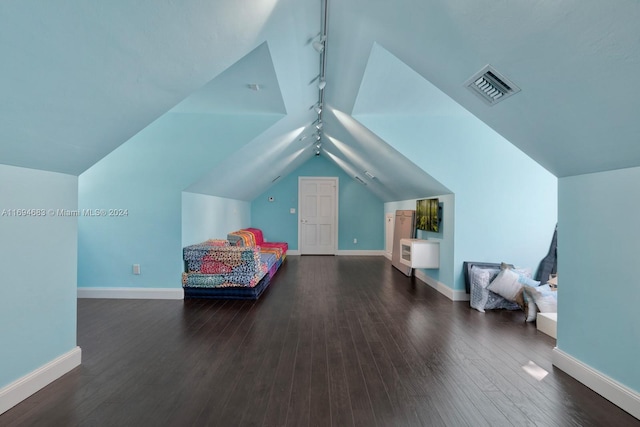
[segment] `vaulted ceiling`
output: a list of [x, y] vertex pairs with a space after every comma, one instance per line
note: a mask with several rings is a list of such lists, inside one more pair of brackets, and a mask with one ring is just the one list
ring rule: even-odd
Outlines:
[[[317, 87], [321, 56], [311, 45], [323, 28], [323, 0], [180, 1], [92, 2], [73, 0], [65, 2], [8, 1], [0, 3], [0, 163], [79, 175], [164, 114], [281, 115], [276, 124], [231, 155], [243, 160], [247, 174], [232, 187], [206, 175], [185, 190], [251, 201], [279, 176], [285, 175], [314, 156], [316, 112], [311, 108], [323, 93], [324, 104], [321, 152], [352, 176], [359, 176], [380, 199], [387, 201], [448, 193], [448, 188], [412, 163], [357, 120], [364, 115], [449, 116], [471, 113], [558, 177], [640, 165], [640, 81], [640, 2], [623, 0], [612, 5], [598, 0], [509, 2], [490, 0], [328, 0], [325, 57], [326, 86], [321, 93]], [[464, 86], [464, 82], [488, 63], [521, 88], [521, 92], [490, 107]], [[233, 158], [216, 166], [217, 174], [233, 167]]]

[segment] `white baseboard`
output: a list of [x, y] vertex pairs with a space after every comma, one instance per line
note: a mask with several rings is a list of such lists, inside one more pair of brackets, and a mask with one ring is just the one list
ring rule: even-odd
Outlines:
[[75, 348], [8, 385], [0, 389], [0, 414], [5, 412], [70, 371], [81, 364], [81, 350], [79, 346]]
[[95, 298], [118, 299], [163, 299], [180, 300], [184, 299], [184, 292], [182, 288], [150, 288], [102, 287], [79, 287], [77, 293], [77, 298]]
[[552, 364], [572, 377], [613, 403], [633, 416], [640, 419], [640, 393], [630, 389], [571, 356], [555, 347], [552, 354]]
[[388, 252], [385, 252], [384, 254], [385, 258], [386, 258], [391, 261], [392, 259], [392, 253]]
[[433, 288], [453, 301], [470, 301], [470, 295], [463, 290], [455, 290], [450, 288], [444, 284], [426, 275], [423, 271], [419, 269], [415, 269], [414, 272], [415, 277], [424, 282]]
[[[386, 256], [384, 250], [337, 250], [334, 255], [341, 256]], [[287, 250], [287, 256], [291, 255], [296, 256], [301, 254], [299, 250]]]
[[384, 256], [385, 252], [384, 250], [338, 250], [335, 255], [342, 256]]

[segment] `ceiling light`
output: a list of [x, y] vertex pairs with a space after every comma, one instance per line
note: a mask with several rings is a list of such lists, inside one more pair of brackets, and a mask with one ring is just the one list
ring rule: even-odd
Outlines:
[[320, 114], [322, 111], [322, 104], [319, 103], [314, 106], [315, 113]]
[[320, 149], [321, 147], [321, 143], [317, 143], [316, 146], [317, 149]]
[[258, 84], [252, 83], [247, 85], [248, 88], [254, 91], [259, 91], [263, 88]]
[[318, 122], [315, 127], [316, 127], [317, 130], [319, 130], [323, 128], [323, 123], [322, 121], [318, 121]]
[[316, 134], [316, 140], [319, 141], [321, 140], [321, 136], [318, 132], [318, 134]]
[[316, 149], [315, 154], [317, 156], [321, 155], [320, 154], [320, 150]]
[[365, 171], [364, 174], [371, 179], [373, 179], [376, 177], [373, 174], [368, 171]]
[[321, 90], [323, 90], [325, 88], [326, 84], [326, 80], [323, 78], [321, 78], [318, 84], [318, 88]]

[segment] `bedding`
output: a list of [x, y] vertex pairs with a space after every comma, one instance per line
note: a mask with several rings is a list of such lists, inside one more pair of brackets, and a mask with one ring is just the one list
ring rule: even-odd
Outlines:
[[[551, 290], [548, 284], [540, 286], [540, 282], [531, 278], [531, 271], [527, 269], [519, 269], [507, 264], [463, 262], [463, 267], [465, 283], [469, 290], [471, 307], [481, 312], [490, 309], [524, 310], [526, 322], [532, 322], [536, 320], [538, 310], [552, 310], [546, 312], [555, 312], [557, 305], [557, 292]], [[538, 306], [537, 301], [541, 301], [542, 308]]]
[[492, 280], [497, 276], [500, 271], [498, 263], [492, 268], [484, 268], [477, 266], [472, 266], [469, 271], [470, 289], [470, 303], [471, 307], [483, 313], [487, 310], [495, 309], [519, 310], [520, 306], [514, 302], [509, 301], [497, 294], [487, 289]]

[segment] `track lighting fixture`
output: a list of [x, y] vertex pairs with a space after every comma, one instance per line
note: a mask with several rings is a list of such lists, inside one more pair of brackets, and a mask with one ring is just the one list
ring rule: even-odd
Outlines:
[[313, 48], [319, 53], [321, 53], [324, 49], [324, 44], [323, 42], [315, 41], [312, 44]]
[[326, 35], [322, 35], [317, 41], [313, 41], [312, 45], [315, 50], [319, 53], [322, 53], [325, 47], [325, 45]]
[[319, 157], [322, 143], [321, 138], [321, 134], [323, 126], [322, 113], [323, 115], [324, 90], [326, 86], [325, 74], [326, 66], [326, 56], [327, 52], [326, 48], [328, 9], [328, 0], [322, 0], [322, 14], [323, 14], [320, 33], [316, 36], [318, 39], [312, 43], [313, 48], [320, 54], [320, 67], [318, 77], [317, 86], [319, 91], [318, 96], [318, 102], [312, 107], [318, 116], [316, 121], [314, 122], [316, 130], [315, 155]]

